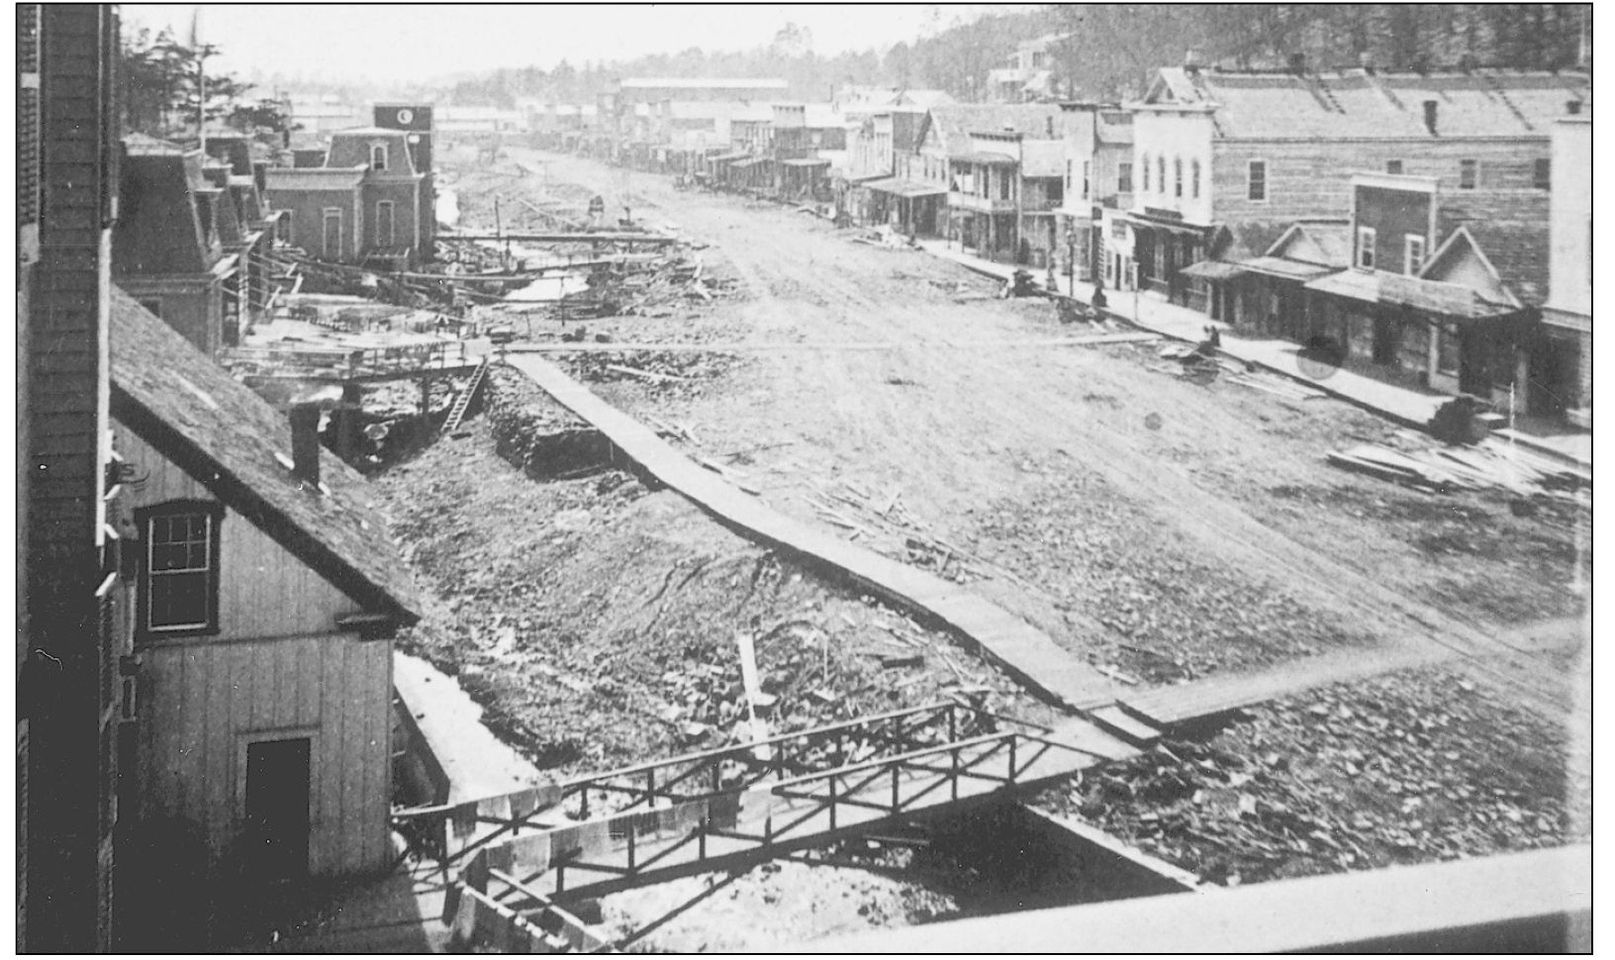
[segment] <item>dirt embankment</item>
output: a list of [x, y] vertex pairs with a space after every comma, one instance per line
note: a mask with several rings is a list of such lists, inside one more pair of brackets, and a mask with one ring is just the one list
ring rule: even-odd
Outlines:
[[[429, 613], [408, 644], [459, 679], [488, 708], [487, 721], [539, 764], [562, 774], [596, 770], [727, 742], [741, 735], [738, 725], [745, 715], [735, 633], [746, 630], [755, 644], [765, 691], [780, 696], [768, 721], [782, 731], [929, 702], [980, 687], [988, 704], [1035, 720], [1051, 716], [1003, 675], [897, 611], [736, 536], [669, 490], [652, 490], [630, 473], [594, 458], [588, 465], [572, 458], [580, 441], [555, 447], [545, 437], [573, 437], [579, 425], [521, 377], [503, 371], [494, 377], [488, 415], [470, 421], [471, 436], [443, 441], [377, 478], [395, 529], [430, 596]], [[591, 475], [542, 483], [528, 479], [584, 469]]]

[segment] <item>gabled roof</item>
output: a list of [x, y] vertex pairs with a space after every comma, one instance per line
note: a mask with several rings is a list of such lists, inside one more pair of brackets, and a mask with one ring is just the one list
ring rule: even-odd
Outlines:
[[1521, 303], [1538, 307], [1546, 301], [1550, 286], [1551, 226], [1547, 223], [1474, 220], [1465, 223], [1461, 230], [1472, 238], [1479, 254], [1509, 292]]
[[923, 142], [927, 130], [933, 127], [937, 130], [945, 151], [950, 154], [964, 154], [972, 151], [970, 133], [975, 132], [1020, 132], [1030, 139], [1049, 139], [1049, 127], [1052, 120], [1053, 138], [1063, 137], [1071, 121], [1057, 103], [1027, 103], [1023, 104], [956, 104], [934, 107], [928, 111], [919, 138]]
[[1350, 265], [1351, 237], [1351, 225], [1347, 219], [1301, 221], [1292, 225], [1264, 252], [1267, 257], [1277, 257], [1292, 261], [1342, 269]]
[[216, 496], [373, 613], [388, 613], [409, 624], [419, 619], [416, 591], [364, 479], [328, 451], [320, 453], [324, 493], [305, 489], [276, 458], [291, 454], [291, 439], [288, 421], [121, 290], [114, 288], [111, 298], [111, 370], [113, 415], [210, 489]]
[[[1522, 305], [1522, 300], [1496, 267], [1471, 229], [1479, 228], [1479, 223], [1458, 227], [1430, 256], [1419, 274], [1420, 278], [1438, 281], [1457, 279], [1488, 303], [1517, 307]], [[1546, 230], [1542, 239], [1546, 240]]]
[[[1277, 138], [1403, 137], [1413, 139], [1546, 135], [1552, 120], [1566, 113], [1566, 101], [1590, 99], [1589, 79], [1580, 74], [1488, 69], [1417, 74], [1355, 69], [1317, 73], [1282, 71], [1239, 72], [1173, 67], [1160, 69], [1142, 104], [1201, 107], [1212, 111], [1218, 134], [1224, 137]], [[1425, 101], [1435, 102], [1435, 134], [1425, 127]]]

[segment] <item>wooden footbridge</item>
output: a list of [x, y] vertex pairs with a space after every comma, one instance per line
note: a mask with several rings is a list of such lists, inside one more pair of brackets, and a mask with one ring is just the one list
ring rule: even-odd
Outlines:
[[593, 951], [607, 947], [606, 938], [567, 907], [577, 901], [692, 874], [740, 869], [781, 855], [1048, 787], [1082, 769], [1135, 754], [1137, 749], [1080, 720], [1053, 730], [952, 701], [867, 717], [575, 779], [562, 784], [457, 807], [404, 811], [396, 816], [401, 829], [459, 872], [444, 906], [458, 942], [522, 952]]

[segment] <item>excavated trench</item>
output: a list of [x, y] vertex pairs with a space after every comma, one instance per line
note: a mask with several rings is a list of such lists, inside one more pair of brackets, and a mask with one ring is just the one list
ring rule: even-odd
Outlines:
[[[787, 949], [807, 940], [843, 933], [1182, 890], [1179, 883], [1057, 828], [1010, 800], [986, 808], [892, 828], [875, 837], [843, 842], [763, 863], [740, 874], [701, 875], [616, 894], [578, 906], [584, 915], [595, 917], [629, 950], [653, 952]], [[516, 372], [496, 369], [481, 402], [495, 454], [533, 481], [549, 483], [635, 466], [604, 436], [549, 399]], [[712, 623], [713, 631], [724, 634], [724, 624]]]

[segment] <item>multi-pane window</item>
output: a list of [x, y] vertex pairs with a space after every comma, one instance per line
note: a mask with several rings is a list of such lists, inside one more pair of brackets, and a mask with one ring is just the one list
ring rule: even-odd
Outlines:
[[1145, 153], [1142, 158], [1141, 169], [1142, 183], [1142, 190], [1146, 193], [1150, 192], [1151, 186], [1149, 154]]
[[1536, 190], [1551, 190], [1551, 158], [1537, 158], [1533, 165], [1533, 185]]
[[371, 151], [371, 168], [376, 171], [385, 172], [388, 168], [388, 149], [387, 144], [372, 144]]
[[1201, 186], [1201, 165], [1200, 160], [1196, 159], [1191, 162], [1191, 194], [1192, 198], [1199, 198]]
[[1247, 195], [1249, 200], [1256, 201], [1265, 201], [1267, 197], [1267, 168], [1265, 160], [1250, 160], [1248, 166], [1248, 186]]
[[1375, 253], [1376, 231], [1373, 227], [1360, 226], [1357, 230], [1357, 248], [1356, 265], [1362, 268], [1371, 269], [1375, 266]]
[[1391, 159], [1386, 161], [1386, 173], [1392, 175], [1399, 175], [1403, 174], [1403, 161], [1400, 159]]
[[1084, 161], [1082, 165], [1082, 191], [1081, 195], [1083, 199], [1088, 199], [1091, 194], [1090, 178], [1091, 176], [1091, 161]]
[[1464, 159], [1459, 161], [1459, 179], [1458, 188], [1462, 190], [1473, 190], [1477, 188], [1478, 178], [1478, 162], [1473, 159]]
[[1118, 164], [1117, 177], [1117, 188], [1119, 193], [1128, 194], [1132, 192], [1133, 186], [1132, 180], [1133, 168], [1132, 163], [1121, 160]]
[[1174, 196], [1181, 198], [1183, 195], [1183, 162], [1180, 156], [1174, 159]]
[[1404, 240], [1404, 274], [1409, 275], [1416, 275], [1423, 266], [1426, 249], [1426, 242], [1423, 236], [1412, 234], [1406, 234]]
[[216, 627], [217, 563], [217, 513], [199, 508], [192, 510], [168, 510], [148, 516], [146, 527], [147, 548], [142, 625], [149, 632], [190, 632], [210, 630]]
[[1166, 164], [1164, 155], [1156, 157], [1156, 171], [1157, 189], [1161, 194], [1165, 194], [1167, 190], [1166, 169]]

